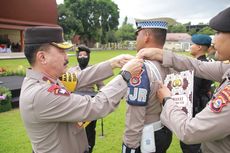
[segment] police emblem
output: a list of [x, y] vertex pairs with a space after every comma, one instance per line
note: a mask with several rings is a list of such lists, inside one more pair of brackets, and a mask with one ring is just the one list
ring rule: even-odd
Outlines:
[[137, 86], [141, 84], [141, 76], [145, 70], [143, 68], [139, 76], [133, 76], [130, 80], [130, 84], [133, 86]]
[[222, 111], [222, 108], [227, 105], [228, 102], [229, 104], [230, 100], [230, 86], [226, 86], [225, 88], [218, 93], [217, 97], [212, 100], [209, 104], [210, 108], [212, 111], [217, 113]]

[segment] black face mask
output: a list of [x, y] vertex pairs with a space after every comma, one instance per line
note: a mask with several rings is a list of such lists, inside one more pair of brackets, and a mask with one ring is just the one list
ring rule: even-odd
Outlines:
[[81, 69], [82, 70], [86, 68], [89, 62], [89, 57], [87, 58], [77, 58], [79, 65], [79, 66]]

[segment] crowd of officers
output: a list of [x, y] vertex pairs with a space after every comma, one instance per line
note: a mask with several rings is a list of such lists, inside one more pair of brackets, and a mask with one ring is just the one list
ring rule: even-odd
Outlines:
[[[93, 133], [94, 139], [91, 144], [91, 137], [86, 138], [91, 132], [85, 133], [84, 123], [90, 121], [94, 122], [92, 130], [95, 131], [95, 121], [106, 116], [117, 108], [122, 98], [125, 98], [127, 102], [127, 108], [123, 141], [122, 146], [122, 153], [165, 153], [169, 147], [172, 139], [172, 131], [181, 141], [181, 146], [183, 153], [226, 153], [230, 152], [230, 125], [228, 121], [230, 111], [230, 65], [220, 62], [221, 61], [230, 60], [230, 8], [227, 8], [218, 14], [210, 20], [209, 26], [217, 31], [214, 40], [215, 56], [219, 61], [210, 62], [207, 60], [205, 55], [211, 45], [211, 39], [206, 35], [193, 35], [192, 40], [193, 44], [191, 49], [191, 53], [194, 58], [177, 55], [169, 51], [163, 51], [167, 30], [167, 22], [162, 20], [162, 18], [147, 20], [136, 20], [137, 29], [136, 33], [137, 37], [137, 53], [135, 57], [130, 55], [121, 55], [92, 66], [88, 66], [90, 51], [87, 47], [78, 49], [77, 58], [79, 65], [68, 70], [70, 72], [75, 74], [70, 76], [75, 77], [75, 85], [73, 91], [69, 91], [60, 78], [67, 71], [68, 57], [65, 50], [69, 49], [73, 46], [63, 41], [63, 28], [42, 26], [36, 27], [30, 27], [25, 30], [25, 55], [31, 67], [27, 70], [25, 78], [22, 85], [20, 99], [20, 111], [23, 122], [32, 145], [33, 153], [91, 153], [95, 142], [95, 133]], [[193, 117], [191, 118], [173, 102], [171, 91], [162, 83], [167, 74], [194, 69], [195, 79], [193, 109]], [[99, 86], [99, 91], [94, 95], [80, 94], [72, 93], [87, 88], [89, 89], [83, 91], [93, 90], [92, 86], [112, 76], [114, 68], [121, 68], [120, 73], [107, 84]], [[212, 94], [211, 90], [212, 80], [221, 83]]]

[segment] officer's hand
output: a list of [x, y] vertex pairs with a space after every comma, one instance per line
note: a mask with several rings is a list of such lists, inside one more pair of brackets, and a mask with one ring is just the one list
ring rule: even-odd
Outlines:
[[158, 82], [159, 84], [159, 88], [157, 92], [157, 96], [160, 102], [162, 103], [163, 102], [163, 98], [166, 97], [171, 97], [171, 92], [165, 85], [164, 86], [162, 82]]
[[121, 54], [123, 55], [119, 55], [109, 60], [112, 67], [113, 68], [119, 68], [124, 67], [122, 66], [128, 62], [128, 61], [135, 58], [134, 56], [127, 54]]
[[137, 58], [144, 59], [152, 60], [156, 60], [161, 62], [163, 59], [163, 50], [158, 48], [144, 48], [140, 50], [139, 50], [136, 56]]
[[122, 70], [125, 70], [130, 72], [132, 76], [136, 76], [140, 75], [142, 69], [143, 63], [143, 59], [135, 59], [137, 58], [131, 60], [122, 67]]

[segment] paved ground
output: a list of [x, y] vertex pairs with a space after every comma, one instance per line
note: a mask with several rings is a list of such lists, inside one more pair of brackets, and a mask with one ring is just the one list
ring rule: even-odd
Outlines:
[[21, 89], [21, 87], [24, 77], [22, 76], [8, 76], [4, 77], [0, 77], [0, 86], [3, 86], [11, 90], [16, 90]]

